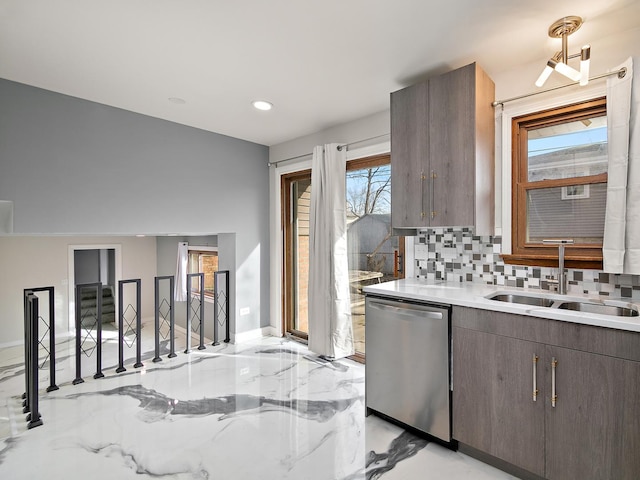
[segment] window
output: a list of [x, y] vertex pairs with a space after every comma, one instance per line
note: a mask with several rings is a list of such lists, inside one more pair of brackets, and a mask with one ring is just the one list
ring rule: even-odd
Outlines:
[[[218, 253], [216, 247], [195, 247], [189, 247], [188, 254], [188, 273], [204, 273], [204, 295], [213, 297], [215, 295], [214, 290], [214, 273], [218, 271]], [[191, 292], [200, 294], [200, 287], [198, 279], [192, 279]]]
[[535, 265], [552, 266], [557, 265], [557, 246], [543, 245], [542, 239], [570, 238], [574, 240], [574, 245], [566, 249], [567, 265], [576, 268], [601, 268], [608, 168], [606, 98], [598, 99], [514, 118], [512, 124], [513, 173], [512, 178], [512, 255], [505, 255], [505, 262]]

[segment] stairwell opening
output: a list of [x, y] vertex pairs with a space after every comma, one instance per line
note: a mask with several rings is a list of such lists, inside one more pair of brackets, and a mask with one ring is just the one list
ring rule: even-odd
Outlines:
[[[117, 282], [122, 279], [121, 250], [120, 245], [70, 245], [69, 251], [69, 330], [73, 331], [75, 324], [75, 287], [80, 284], [101, 282], [102, 286], [102, 320], [103, 324], [117, 327], [116, 313], [118, 308], [117, 287]], [[91, 311], [95, 310], [97, 305], [96, 290], [88, 289], [82, 296], [81, 300], [82, 318], [90, 315]]]

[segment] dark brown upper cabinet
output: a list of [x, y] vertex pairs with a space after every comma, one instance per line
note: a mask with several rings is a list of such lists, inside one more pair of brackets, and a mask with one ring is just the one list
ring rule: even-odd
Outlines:
[[492, 235], [494, 231], [494, 185], [495, 123], [492, 103], [495, 97], [495, 84], [478, 65], [474, 63], [395, 92], [391, 94], [391, 170], [392, 226], [398, 230], [432, 227], [457, 226], [474, 226], [477, 235]]

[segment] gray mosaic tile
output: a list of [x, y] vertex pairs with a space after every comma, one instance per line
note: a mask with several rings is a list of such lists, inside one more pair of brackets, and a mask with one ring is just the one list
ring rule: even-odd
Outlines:
[[[445, 228], [439, 227], [420, 231], [414, 246], [418, 277], [430, 280], [444, 280], [458, 282], [474, 282], [548, 290], [554, 290], [557, 286], [548, 281], [557, 279], [558, 268], [520, 266], [505, 264], [500, 257], [502, 246], [502, 237], [478, 236], [473, 234], [473, 228]], [[580, 293], [640, 299], [640, 275], [615, 275], [596, 270], [574, 270], [570, 269], [567, 276], [570, 283], [569, 293]]]

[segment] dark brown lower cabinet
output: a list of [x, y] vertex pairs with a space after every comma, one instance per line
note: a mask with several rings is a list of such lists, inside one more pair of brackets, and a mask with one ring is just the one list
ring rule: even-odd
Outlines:
[[457, 307], [453, 310], [453, 435], [456, 440], [496, 459], [550, 480], [579, 479], [580, 480], [640, 479], [640, 334], [524, 316]]
[[533, 402], [532, 363], [538, 344], [517, 339], [454, 327], [453, 336], [453, 414], [454, 438], [476, 449], [543, 477], [544, 475], [544, 404], [541, 394]]
[[555, 406], [547, 405], [545, 419], [545, 438], [546, 478], [551, 480], [572, 479], [604, 479], [630, 480], [640, 478], [640, 363], [621, 359], [558, 347], [547, 347], [546, 359], [556, 360], [556, 384], [557, 398]]

